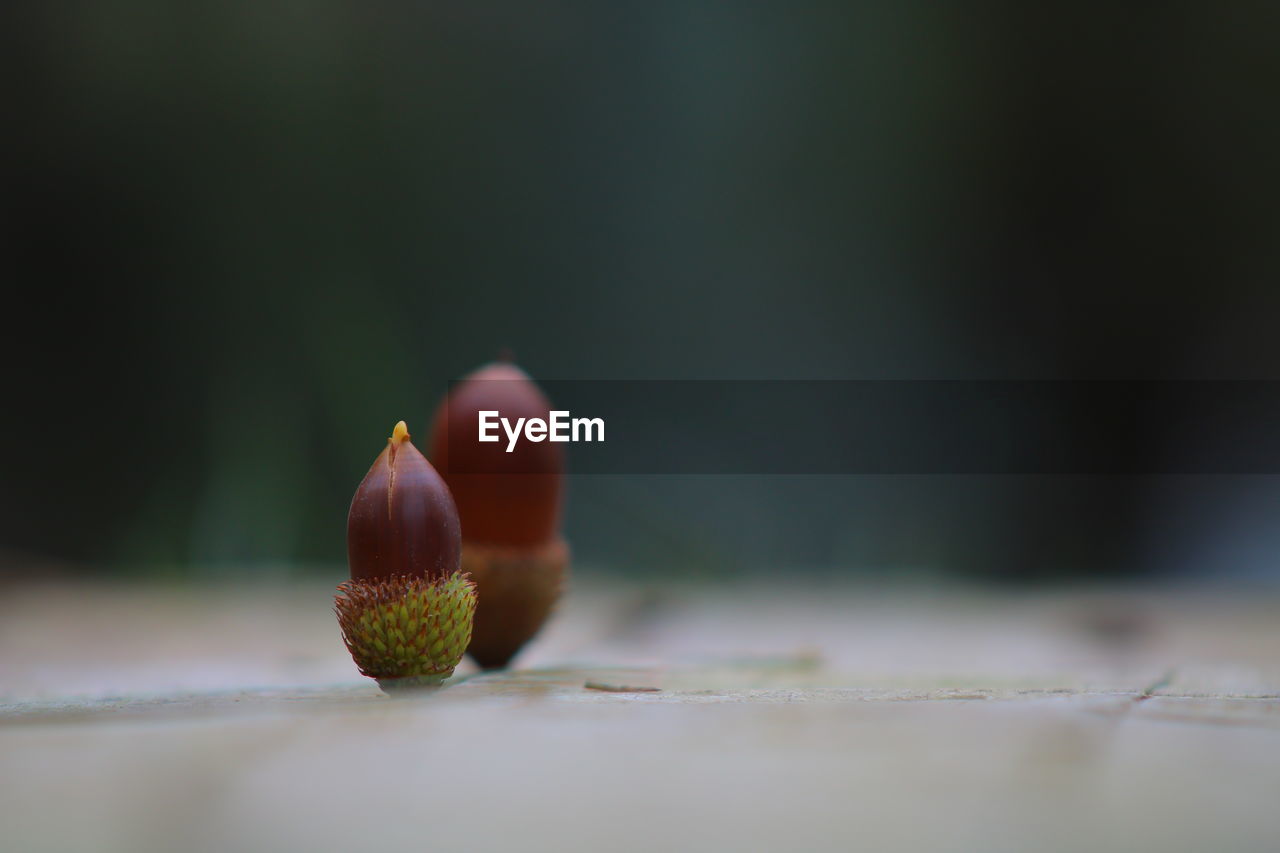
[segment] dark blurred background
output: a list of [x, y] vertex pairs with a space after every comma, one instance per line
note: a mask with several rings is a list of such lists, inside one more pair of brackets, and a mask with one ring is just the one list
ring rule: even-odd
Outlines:
[[[9, 70], [4, 439], [0, 545], [9, 572], [341, 574], [345, 512], [351, 493], [398, 418], [425, 439], [428, 415], [449, 382], [509, 346], [533, 376], [554, 379], [667, 378], [1280, 378], [1280, 109], [1280, 6], [1173, 3], [1093, 10], [1076, 3], [358, 3], [225, 0], [214, 5], [141, 1], [7, 4], [2, 36]], [[1137, 574], [1280, 578], [1280, 489], [1272, 477], [616, 477], [574, 477], [565, 516], [581, 565], [641, 574], [793, 571], [1038, 578]]]

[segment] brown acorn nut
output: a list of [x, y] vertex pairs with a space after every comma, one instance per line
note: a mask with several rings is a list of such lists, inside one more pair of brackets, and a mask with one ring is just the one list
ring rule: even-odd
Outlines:
[[527, 641], [542, 627], [560, 594], [568, 568], [570, 550], [559, 534], [564, 453], [558, 443], [521, 441], [508, 454], [505, 441], [482, 444], [478, 439], [479, 411], [496, 411], [513, 423], [518, 418], [548, 418], [552, 406], [526, 373], [511, 363], [499, 362], [480, 368], [455, 386], [438, 408], [434, 418], [431, 455], [454, 496], [462, 525], [462, 566], [476, 584], [478, 601], [469, 653], [485, 669], [505, 667]]
[[556, 537], [559, 522], [564, 455], [560, 443], [522, 441], [508, 454], [505, 440], [487, 444], [478, 441], [478, 412], [496, 411], [514, 423], [517, 418], [548, 418], [551, 404], [525, 372], [512, 364], [500, 362], [480, 368], [456, 385], [438, 408], [434, 418], [430, 456], [448, 484], [463, 523], [463, 539], [468, 543], [524, 548], [541, 546]]
[[412, 443], [405, 423], [401, 421], [355, 493], [348, 516], [348, 552], [351, 580], [339, 586], [335, 607], [344, 641], [362, 674], [376, 679], [385, 692], [398, 688], [437, 686], [452, 673], [469, 643], [476, 600], [474, 585], [459, 571], [461, 546], [458, 514], [446, 484]]
[[405, 423], [401, 421], [359, 486], [350, 506], [347, 529], [349, 567], [352, 580], [375, 580], [398, 576], [431, 579], [447, 578], [460, 568], [460, 524], [456, 505], [444, 480], [412, 443]]

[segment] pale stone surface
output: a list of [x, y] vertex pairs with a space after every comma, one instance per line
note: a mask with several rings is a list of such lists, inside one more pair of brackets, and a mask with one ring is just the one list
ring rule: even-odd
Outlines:
[[0, 606], [0, 850], [403, 850], [904, 849], [1276, 850], [1280, 829], [1280, 599], [1273, 594], [1112, 591], [1024, 594], [834, 588], [778, 594], [772, 587], [656, 589], [585, 581], [512, 673], [477, 674], [464, 668], [443, 691], [393, 700], [356, 674], [338, 638], [325, 586], [193, 589], [74, 586], [9, 588]]

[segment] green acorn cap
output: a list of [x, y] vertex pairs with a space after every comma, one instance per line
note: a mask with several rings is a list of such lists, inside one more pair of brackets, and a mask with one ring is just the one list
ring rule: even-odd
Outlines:
[[362, 674], [377, 680], [384, 692], [403, 687], [430, 687], [438, 685], [452, 674], [470, 642], [476, 599], [474, 586], [465, 574], [456, 572], [448, 578], [436, 580], [398, 575], [378, 580], [353, 580], [339, 585], [335, 608], [345, 644]]

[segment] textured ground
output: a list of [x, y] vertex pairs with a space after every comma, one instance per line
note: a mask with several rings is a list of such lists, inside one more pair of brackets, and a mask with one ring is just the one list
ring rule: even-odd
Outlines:
[[589, 580], [579, 584], [551, 627], [511, 673], [480, 675], [462, 668], [451, 686], [423, 698], [389, 699], [356, 674], [340, 643], [324, 586], [226, 590], [80, 586], [8, 587], [0, 603], [0, 850], [336, 850], [971, 849], [1280, 850], [1280, 598], [1273, 594], [1111, 591], [1029, 594], [815, 588], [780, 599], [770, 588], [656, 590]]

